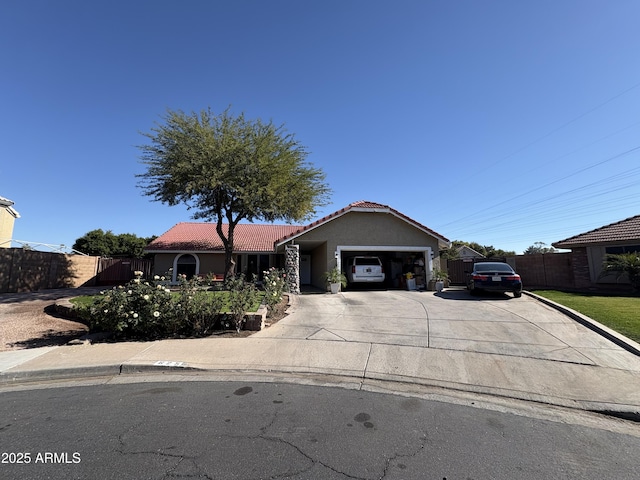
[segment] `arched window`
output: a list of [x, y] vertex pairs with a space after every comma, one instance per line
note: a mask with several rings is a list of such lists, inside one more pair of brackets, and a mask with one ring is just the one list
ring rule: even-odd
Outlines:
[[199, 260], [197, 256], [190, 254], [180, 254], [175, 258], [174, 263], [174, 273], [175, 277], [171, 280], [177, 281], [177, 276], [183, 274], [187, 276], [187, 280], [198, 274], [199, 270]]

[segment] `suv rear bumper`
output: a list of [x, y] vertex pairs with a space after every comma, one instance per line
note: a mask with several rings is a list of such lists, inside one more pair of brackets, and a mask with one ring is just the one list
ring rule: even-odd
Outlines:
[[384, 282], [385, 278], [385, 277], [384, 273], [383, 275], [371, 276], [356, 275], [352, 275], [350, 279], [350, 282], [355, 283], [379, 283]]

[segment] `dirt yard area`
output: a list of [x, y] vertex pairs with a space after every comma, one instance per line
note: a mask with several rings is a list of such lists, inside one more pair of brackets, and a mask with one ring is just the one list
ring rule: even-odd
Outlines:
[[91, 293], [95, 293], [96, 289], [61, 289], [30, 293], [0, 294], [0, 351], [14, 350], [64, 344], [87, 333], [88, 329], [86, 325], [54, 316], [46, 313], [45, 309], [59, 299], [72, 297]]

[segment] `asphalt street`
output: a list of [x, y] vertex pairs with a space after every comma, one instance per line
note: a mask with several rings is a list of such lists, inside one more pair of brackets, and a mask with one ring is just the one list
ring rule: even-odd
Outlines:
[[2, 446], [1, 479], [161, 479], [180, 478], [235, 479], [525, 479], [559, 478], [578, 479], [637, 479], [637, 452], [640, 448], [640, 432], [627, 422], [584, 412], [579, 413], [515, 402], [484, 404], [476, 399], [400, 395], [332, 387], [259, 382], [157, 381], [157, 377], [138, 378], [128, 385], [124, 376], [96, 385], [78, 383], [50, 385], [45, 388], [14, 389], [0, 393], [0, 442]]

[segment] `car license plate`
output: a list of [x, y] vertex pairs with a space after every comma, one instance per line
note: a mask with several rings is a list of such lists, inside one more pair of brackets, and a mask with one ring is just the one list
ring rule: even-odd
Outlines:
[[372, 269], [371, 268], [367, 268], [366, 271], [367, 273], [371, 273], [372, 271]]
[[493, 276], [492, 279], [492, 281], [496, 282], [500, 282], [502, 279], [502, 277], [498, 276]]

